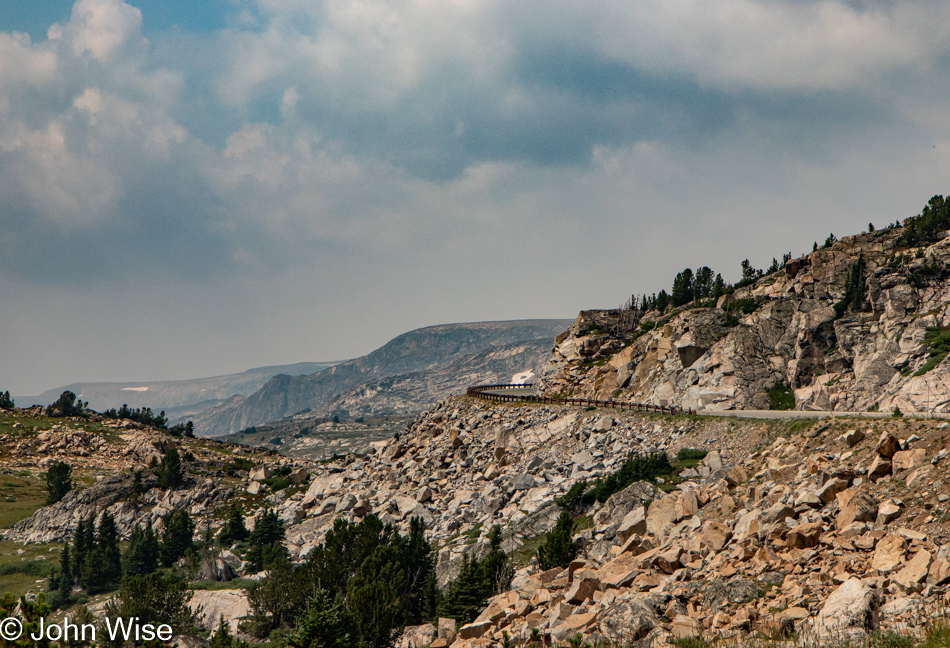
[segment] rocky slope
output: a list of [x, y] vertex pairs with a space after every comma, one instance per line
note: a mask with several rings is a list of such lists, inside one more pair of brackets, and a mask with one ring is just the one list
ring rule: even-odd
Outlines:
[[[486, 353], [490, 348], [529, 342], [543, 338], [552, 339], [570, 324], [565, 320], [525, 320], [521, 321], [453, 324], [423, 328], [401, 335], [369, 354], [309, 376], [277, 375], [258, 391], [247, 397], [236, 396], [193, 419], [198, 433], [207, 436], [222, 436], [311, 409], [326, 410], [333, 399], [340, 399], [342, 409], [350, 409], [344, 405], [347, 400], [362, 403], [350, 405], [356, 411], [387, 406], [381, 392], [368, 385], [364, 392], [340, 397], [358, 385], [396, 376], [419, 375], [402, 379], [393, 398], [401, 408], [417, 412], [433, 401], [447, 395], [457, 382], [447, 376], [447, 364], [467, 361], [463, 358]], [[527, 365], [510, 373], [518, 373], [536, 364], [536, 358], [524, 349]], [[498, 371], [485, 367], [482, 373]], [[512, 358], [522, 351], [511, 350]], [[485, 357], [486, 367], [493, 359]], [[366, 396], [372, 392], [373, 401]]]
[[[916, 631], [947, 600], [950, 577], [950, 498], [947, 423], [932, 420], [760, 421], [595, 411], [565, 406], [510, 406], [457, 397], [440, 402], [396, 438], [374, 442], [370, 451], [315, 465], [209, 440], [177, 440], [146, 430], [87, 430], [74, 420], [40, 431], [26, 414], [0, 437], [5, 466], [33, 472], [62, 457], [101, 480], [4, 531], [6, 540], [49, 542], [69, 537], [81, 517], [112, 511], [125, 538], [135, 523], [149, 519], [159, 526], [165, 514], [183, 507], [204, 527], [218, 528], [225, 504], [241, 502], [250, 522], [267, 507], [274, 507], [284, 522], [293, 560], [303, 560], [321, 540], [338, 516], [358, 520], [371, 512], [405, 530], [411, 517], [421, 517], [438, 554], [439, 581], [443, 584], [455, 575], [466, 552], [484, 552], [492, 525], [502, 526], [504, 548], [514, 556], [517, 569], [510, 590], [493, 598], [475, 622], [456, 629], [452, 622], [406, 630], [404, 645], [427, 645], [465, 647], [494, 645], [506, 634], [524, 644], [537, 632], [548, 642], [563, 644], [575, 636], [657, 647], [673, 636], [717, 636], [754, 630], [826, 637], [864, 636], [877, 628]], [[674, 482], [637, 483], [580, 513], [586, 522], [574, 536], [582, 552], [569, 568], [539, 571], [533, 552], [561, 511], [554, 500], [580, 481], [589, 483], [618, 469], [630, 452], [667, 451], [673, 456], [684, 447], [710, 450], [701, 465], [683, 470]], [[172, 492], [152, 487], [147, 459], [173, 442], [180, 445], [190, 475], [185, 487]], [[234, 622], [248, 612], [246, 591], [236, 588], [202, 593], [195, 599]], [[251, 577], [238, 555], [225, 551], [210, 578]], [[145, 490], [137, 507], [128, 501], [130, 468], [143, 469]], [[293, 479], [289, 488], [275, 492], [266, 485], [272, 470], [284, 467]], [[235, 455], [252, 460], [254, 470], [234, 466]]]
[[[506, 633], [517, 643], [529, 642], [535, 630], [548, 642], [563, 643], [580, 633], [586, 640], [661, 645], [674, 636], [719, 636], [761, 629], [775, 635], [794, 631], [826, 640], [865, 636], [877, 628], [917, 631], [934, 608], [944, 605], [950, 574], [946, 444], [947, 423], [896, 421], [829, 423], [756, 422], [632, 415], [557, 407], [492, 406], [461, 398], [443, 402], [397, 441], [377, 443], [375, 453], [319, 468], [306, 494], [281, 506], [286, 519], [298, 518], [289, 535], [296, 557], [305, 556], [340, 514], [356, 520], [370, 512], [404, 527], [412, 516], [422, 517], [439, 551], [440, 582], [454, 575], [465, 552], [484, 552], [487, 532], [495, 523], [503, 526], [504, 544], [520, 564], [510, 590], [495, 597], [475, 622], [457, 630], [452, 623], [407, 630], [406, 643], [427, 644], [438, 631], [437, 646], [492, 646]], [[640, 481], [589, 511], [593, 526], [576, 535], [584, 551], [569, 568], [541, 572], [531, 556], [541, 534], [552, 527], [559, 511], [553, 500], [580, 480], [591, 480], [615, 470], [630, 451], [664, 449], [673, 453], [688, 446], [712, 450], [701, 466], [682, 472], [683, 480], [668, 492]]]
[[[906, 247], [899, 241], [904, 228], [891, 229], [846, 238], [789, 263], [781, 270], [725, 295], [710, 306], [693, 304], [664, 313], [637, 313], [632, 328], [617, 325], [618, 311], [589, 311], [581, 313], [566, 335], [561, 336], [539, 382], [544, 393], [624, 399], [696, 410], [770, 409], [769, 391], [778, 381], [793, 390], [797, 409], [861, 411], [945, 412], [950, 408], [950, 372], [935, 338], [950, 325], [950, 237], [925, 245]], [[860, 259], [865, 267], [858, 281], [857, 308], [844, 304], [849, 279]]]

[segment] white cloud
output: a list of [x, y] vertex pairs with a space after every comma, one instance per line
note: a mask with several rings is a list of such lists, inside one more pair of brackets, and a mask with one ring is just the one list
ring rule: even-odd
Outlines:
[[[105, 61], [113, 58], [129, 44], [142, 41], [141, 30], [142, 15], [139, 9], [120, 0], [76, 0], [70, 21], [62, 32], [62, 36], [68, 40], [74, 53], [78, 55], [89, 55], [96, 60]], [[52, 31], [50, 35], [58, 35], [56, 31]]]

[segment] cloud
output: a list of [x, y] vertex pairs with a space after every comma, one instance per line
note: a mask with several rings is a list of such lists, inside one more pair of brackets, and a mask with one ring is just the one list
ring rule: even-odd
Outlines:
[[[45, 42], [0, 32], [0, 272], [37, 282], [97, 282], [116, 276], [201, 282], [213, 277], [286, 272], [301, 265], [315, 267], [314, 255], [436, 254], [439, 246], [478, 240], [498, 254], [507, 247], [482, 233], [472, 223], [551, 244], [543, 227], [574, 231], [578, 221], [558, 204], [589, 213], [614, 213], [620, 200], [655, 204], [704, 171], [694, 160], [724, 157], [723, 196], [765, 186], [792, 194], [794, 179], [779, 169], [802, 164], [830, 169], [864, 145], [869, 132], [886, 132], [909, 143], [948, 126], [941, 110], [946, 98], [932, 88], [931, 75], [945, 80], [947, 7], [938, 2], [877, 3], [759, 0], [644, 0], [581, 6], [567, 2], [325, 0], [247, 0], [225, 29], [206, 34], [142, 33], [147, 16], [122, 0], [77, 0], [69, 19], [52, 27]], [[591, 187], [582, 197], [569, 188], [579, 186]]]

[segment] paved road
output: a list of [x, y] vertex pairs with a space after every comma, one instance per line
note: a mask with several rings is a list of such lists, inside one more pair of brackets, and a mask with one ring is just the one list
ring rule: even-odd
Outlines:
[[[745, 418], [754, 419], [812, 419], [858, 417], [867, 418], [879, 418], [883, 419], [892, 418], [892, 414], [885, 412], [800, 411], [748, 410], [727, 410], [723, 411], [703, 410], [695, 413], [700, 416]], [[530, 396], [537, 396], [537, 391], [532, 387], [489, 389], [483, 392], [487, 394]], [[907, 413], [904, 418], [923, 419], [933, 418], [950, 420], [950, 413]]]

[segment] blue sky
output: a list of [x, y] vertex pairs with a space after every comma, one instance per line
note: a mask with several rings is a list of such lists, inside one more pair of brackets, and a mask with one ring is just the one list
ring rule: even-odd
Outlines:
[[[189, 2], [182, 0], [137, 0], [127, 3], [139, 9], [143, 17], [142, 28], [146, 36], [176, 29], [192, 33], [206, 33], [225, 28], [227, 24], [227, 17], [235, 13], [238, 3], [227, 0], [202, 0], [198, 2]], [[25, 32], [36, 42], [45, 39], [50, 25], [68, 19], [74, 4], [74, 0], [45, 0], [41, 2], [23, 2], [19, 0], [0, 0], [0, 30]]]
[[2, 2], [0, 10], [0, 332], [13, 341], [0, 364], [0, 388], [26, 395], [78, 380], [159, 380], [226, 373], [261, 365], [354, 357], [413, 327], [455, 321], [574, 316], [579, 309], [617, 306], [632, 293], [656, 292], [682, 268], [708, 265], [735, 281], [742, 258], [761, 268], [786, 252], [800, 254], [831, 232], [842, 235], [916, 214], [932, 194], [947, 193], [950, 164], [950, 4], [934, 1], [634, 0], [588, 4], [555, 1], [281, 0]]

